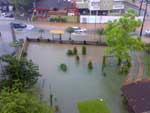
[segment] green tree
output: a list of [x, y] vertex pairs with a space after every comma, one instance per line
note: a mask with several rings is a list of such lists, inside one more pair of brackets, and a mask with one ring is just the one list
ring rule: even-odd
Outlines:
[[24, 10], [25, 12], [32, 8], [33, 4], [33, 1], [35, 0], [12, 0], [10, 1], [13, 5], [14, 4], [16, 10], [16, 14], [18, 14], [20, 10], [20, 7], [24, 8]]
[[5, 86], [11, 89], [15, 83], [17, 81], [18, 81], [22, 84], [22, 88], [27, 89], [25, 88], [29, 88], [31, 87], [37, 82], [38, 78], [40, 75], [38, 71], [38, 67], [37, 66], [33, 64], [31, 60], [27, 60], [26, 58], [22, 58], [19, 60], [14, 56], [10, 55], [6, 55], [1, 58], [1, 60], [7, 64], [8, 65], [5, 65], [3, 70], [2, 75], [4, 79], [2, 82], [2, 86]]
[[71, 40], [71, 35], [74, 31], [75, 30], [71, 27], [69, 27], [66, 29], [66, 33], [67, 31], [70, 35], [69, 40]]
[[48, 106], [42, 103], [41, 104], [39, 100], [32, 95], [27, 93], [22, 93], [16, 90], [15, 90], [11, 92], [9, 92], [4, 90], [1, 92], [0, 99], [0, 113], [52, 113], [52, 112]]
[[100, 42], [102, 39], [102, 37], [105, 33], [103, 28], [101, 29], [97, 29], [96, 34], [97, 32], [97, 34], [100, 38]]
[[105, 31], [106, 35], [106, 42], [108, 46], [107, 50], [106, 48], [106, 53], [109, 54], [111, 54], [118, 58], [118, 65], [120, 65], [123, 59], [124, 60], [130, 61], [130, 56], [129, 52], [131, 51], [138, 50], [142, 50], [144, 46], [144, 44], [139, 37], [134, 37], [134, 38], [129, 34], [133, 31], [138, 27], [141, 25], [141, 21], [135, 19], [136, 14], [131, 10], [130, 10], [125, 14], [118, 20], [112, 21], [114, 22], [109, 22]]

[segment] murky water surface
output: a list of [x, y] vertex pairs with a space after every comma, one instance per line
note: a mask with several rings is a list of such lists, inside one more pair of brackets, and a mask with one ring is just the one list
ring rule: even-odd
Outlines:
[[[55, 100], [54, 98], [53, 104], [58, 104], [60, 109], [61, 113], [78, 113], [77, 106], [77, 102], [80, 101], [89, 99], [102, 98], [105, 100], [111, 112], [112, 113], [127, 113], [122, 104], [121, 93], [120, 89], [125, 76], [121, 75], [118, 75], [118, 68], [117, 70], [116, 65], [110, 57], [108, 62], [107, 60], [108, 65], [105, 69], [105, 76], [102, 72], [101, 67], [102, 61], [102, 57], [104, 53], [104, 47], [88, 46], [87, 47], [87, 55], [85, 56], [84, 57], [81, 53], [81, 47], [83, 46], [77, 46], [80, 59], [79, 63], [76, 62], [75, 57], [67, 57], [66, 53], [68, 49], [72, 49], [75, 45], [71, 45], [49, 44], [42, 44], [30, 43], [28, 49], [28, 58], [33, 60], [35, 64], [39, 65], [40, 72], [42, 76], [39, 81], [38, 85], [40, 88], [41, 93], [42, 91], [42, 99], [47, 102], [49, 103], [50, 97], [49, 99], [49, 96], [51, 92], [54, 96]], [[68, 68], [68, 72], [63, 72], [59, 70], [59, 66], [62, 62], [63, 63], [67, 64]], [[87, 70], [87, 65], [90, 59], [93, 63], [94, 67], [92, 71]]]

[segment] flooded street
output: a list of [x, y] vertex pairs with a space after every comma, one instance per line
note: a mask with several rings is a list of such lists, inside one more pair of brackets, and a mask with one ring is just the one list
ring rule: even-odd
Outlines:
[[[27, 54], [28, 52], [28, 59], [32, 59], [34, 63], [38, 65], [42, 76], [39, 81], [40, 92], [42, 93], [42, 99], [47, 102], [49, 103], [50, 99], [50, 93], [53, 94], [54, 99], [53, 104], [57, 104], [59, 105], [60, 113], [78, 113], [77, 104], [80, 101], [89, 100], [87, 99], [103, 98], [106, 102], [111, 112], [112, 113], [127, 113], [124, 109], [122, 103], [120, 88], [121, 88], [122, 82], [124, 80], [125, 76], [118, 75], [117, 71], [116, 64], [110, 62], [108, 66], [106, 67], [105, 72], [105, 76], [102, 72], [101, 67], [102, 61], [102, 57], [104, 53], [104, 47], [92, 46], [87, 46], [87, 55], [85, 56], [84, 57], [81, 53], [81, 47], [83, 46], [77, 46], [80, 59], [79, 63], [76, 62], [75, 57], [67, 57], [66, 53], [68, 49], [73, 49], [74, 45], [46, 44], [42, 44], [30, 43], [28, 49]], [[65, 63], [68, 67], [68, 71], [67, 72], [63, 72], [59, 70], [59, 66], [61, 63]], [[87, 67], [89, 60], [92, 60], [94, 69], [90, 72]]]

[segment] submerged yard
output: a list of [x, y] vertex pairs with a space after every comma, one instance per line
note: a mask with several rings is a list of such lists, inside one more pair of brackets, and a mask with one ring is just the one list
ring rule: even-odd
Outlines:
[[[106, 105], [111, 112], [112, 113], [127, 113], [122, 103], [121, 93], [120, 89], [122, 85], [122, 83], [125, 77], [124, 75], [120, 75], [119, 76], [117, 67], [113, 60], [109, 59], [107, 62], [107, 66], [104, 70], [104, 72], [102, 72], [102, 58], [104, 54], [104, 47], [94, 46], [86, 46], [87, 48], [87, 55], [85, 55], [85, 56], [81, 54], [81, 50], [82, 46], [73, 45], [53, 44], [49, 44], [39, 43], [41, 44], [34, 43], [30, 43], [27, 51], [28, 55], [28, 59], [32, 59], [34, 63], [38, 65], [40, 70], [40, 72], [42, 75], [38, 83], [39, 93], [41, 99], [49, 104], [58, 105], [59, 107], [59, 111], [62, 113], [79, 113], [78, 107], [78, 103], [93, 99], [103, 99]], [[74, 56], [67, 56], [66, 53], [68, 49], [71, 49], [76, 46], [78, 50], [78, 54], [80, 58], [79, 62], [76, 61]], [[64, 63], [68, 66], [67, 72], [63, 72], [59, 69], [59, 65], [63, 63]], [[90, 59], [93, 63], [93, 70], [88, 70], [87, 65]], [[50, 102], [50, 94], [54, 95], [53, 96], [53, 103]]]

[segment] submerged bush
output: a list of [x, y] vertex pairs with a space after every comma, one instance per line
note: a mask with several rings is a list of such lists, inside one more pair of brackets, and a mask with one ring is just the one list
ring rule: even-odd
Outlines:
[[64, 72], [68, 71], [67, 70], [67, 65], [65, 64], [60, 64], [60, 70]]
[[75, 53], [71, 50], [68, 50], [66, 54], [69, 56], [73, 56], [74, 54]]
[[76, 47], [74, 47], [73, 50], [74, 55], [77, 55], [78, 51]]
[[78, 60], [79, 62], [80, 58], [77, 54], [76, 59], [77, 62]]
[[63, 17], [58, 17], [60, 16], [56, 17], [52, 17], [48, 20], [51, 22], [67, 22], [67, 19]]
[[86, 55], [87, 51], [86, 53], [86, 47], [84, 46], [82, 46], [82, 55]]
[[92, 70], [93, 69], [93, 65], [92, 61], [89, 61], [88, 65], [88, 69]]

